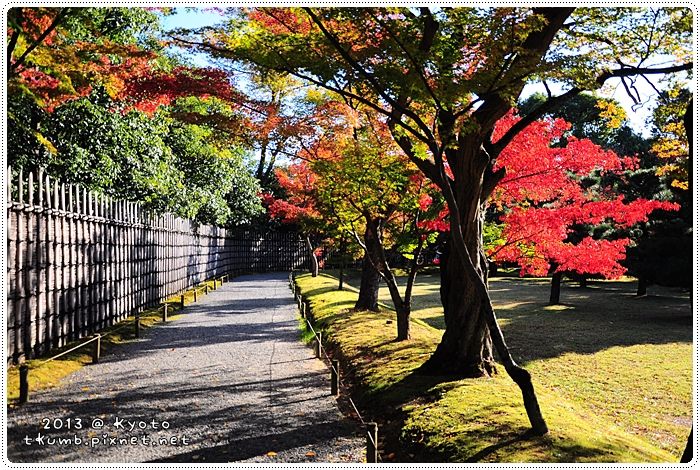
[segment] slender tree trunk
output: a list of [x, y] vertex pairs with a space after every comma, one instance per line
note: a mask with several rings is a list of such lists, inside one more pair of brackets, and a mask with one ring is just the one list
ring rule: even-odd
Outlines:
[[693, 459], [693, 430], [692, 427], [688, 438], [687, 443], [679, 463], [690, 463]]
[[343, 290], [344, 278], [345, 256], [345, 240], [341, 241], [340, 254], [339, 280], [338, 290]]
[[369, 235], [366, 229], [364, 236], [364, 243], [367, 248], [363, 259], [360, 286], [360, 290], [358, 295], [358, 299], [354, 307], [355, 310], [364, 310], [379, 311], [378, 302], [378, 294], [381, 280], [380, 275], [376, 267], [379, 263], [376, 257], [374, 263], [369, 256], [376, 256], [368, 244]]
[[317, 277], [319, 270], [319, 265], [318, 260], [314, 252], [314, 248], [312, 244], [309, 235], [306, 238], [307, 249], [309, 250], [310, 260], [310, 272], [313, 277]]
[[411, 339], [410, 320], [410, 305], [403, 305], [403, 302], [398, 309], [395, 305], [397, 317], [397, 341], [403, 341]]
[[647, 295], [647, 280], [642, 277], [638, 278], [636, 297], [641, 297]]
[[560, 304], [561, 282], [564, 274], [560, 272], [556, 272], [552, 274], [550, 293], [549, 305], [556, 305]]
[[693, 167], [694, 147], [693, 136], [694, 132], [693, 125], [693, 99], [691, 98], [687, 105], [683, 120], [689, 147], [689, 155], [687, 161], [688, 187], [688, 191], [686, 191], [687, 205], [691, 209], [690, 212], [692, 217], [692, 209], [694, 189], [693, 184]]
[[[402, 297], [395, 277], [389, 266], [382, 243], [381, 228], [381, 220], [367, 217], [366, 223], [368, 235], [366, 247], [367, 251], [376, 254], [377, 267], [388, 288], [397, 317], [397, 341], [401, 341], [410, 339], [410, 315], [411, 309], [410, 294], [410, 290], [407, 290], [406, 300]], [[416, 269], [412, 269], [409, 278], [410, 283], [407, 285], [407, 289], [413, 288], [412, 287]]]

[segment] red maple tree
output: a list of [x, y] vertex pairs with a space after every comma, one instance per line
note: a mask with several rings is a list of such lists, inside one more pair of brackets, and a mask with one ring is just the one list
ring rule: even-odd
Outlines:
[[[530, 124], [503, 150], [496, 167], [505, 168], [506, 175], [495, 190], [490, 203], [494, 209], [502, 212], [500, 218], [503, 228], [500, 239], [489, 250], [489, 255], [494, 261], [515, 262], [521, 267], [521, 275], [528, 274], [542, 276], [553, 273], [553, 292], [563, 273], [575, 273], [581, 275], [599, 275], [609, 279], [623, 275], [625, 270], [620, 263], [625, 257], [625, 248], [633, 241], [622, 231], [646, 220], [653, 210], [678, 210], [678, 205], [670, 202], [644, 199], [628, 201], [608, 188], [584, 185], [581, 179], [595, 173], [623, 175], [626, 170], [634, 169], [637, 163], [634, 157], [621, 157], [611, 151], [602, 149], [589, 140], [564, 136], [570, 125], [561, 119], [543, 119]], [[494, 139], [503, 134], [520, 119], [512, 111], [497, 124]], [[612, 237], [596, 237], [587, 232], [604, 224]], [[551, 299], [553, 303], [558, 303], [558, 294]], [[555, 147], [552, 142], [562, 142]], [[580, 228], [588, 228], [583, 234]]]

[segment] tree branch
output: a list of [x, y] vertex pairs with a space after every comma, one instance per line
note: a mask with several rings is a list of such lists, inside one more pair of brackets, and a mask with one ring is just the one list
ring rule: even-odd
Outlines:
[[[17, 61], [10, 65], [10, 70], [11, 74], [15, 72], [17, 68], [24, 63], [28, 55], [46, 39], [51, 32], [55, 30], [58, 25], [63, 21], [71, 9], [67, 7], [63, 7], [57, 14], [53, 21], [41, 35], [27, 48]], [[9, 57], [8, 55], [8, 60], [12, 60]]]

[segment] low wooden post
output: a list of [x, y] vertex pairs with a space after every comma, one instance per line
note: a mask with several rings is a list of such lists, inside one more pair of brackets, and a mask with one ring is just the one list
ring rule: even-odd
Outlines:
[[134, 334], [135, 332], [135, 337], [138, 338], [140, 337], [140, 314], [136, 314], [134, 322], [135, 327]]
[[206, 284], [205, 285], [205, 294], [208, 295], [209, 293], [209, 287], [208, 283]]
[[163, 304], [163, 309], [162, 320], [163, 322], [167, 322], [168, 320], [168, 304], [167, 302]]
[[196, 287], [194, 290], [194, 297], [193, 301], [196, 302], [197, 302], [197, 294], [198, 290]]
[[20, 381], [19, 392], [19, 403], [23, 404], [27, 402], [29, 397], [29, 393], [28, 376], [29, 368], [26, 364], [22, 364], [19, 368], [19, 377]]
[[339, 361], [335, 359], [331, 360], [331, 395], [337, 397], [339, 394], [339, 377], [340, 379]]
[[301, 316], [302, 318], [306, 318], [306, 314], [305, 303], [302, 303], [300, 309]]
[[93, 364], [97, 364], [99, 362], [101, 349], [101, 336], [99, 333], [94, 335], [94, 338], [96, 338], [93, 342], [92, 362]]
[[322, 356], [322, 333], [319, 331], [317, 335], [316, 350], [316, 358], [320, 359]]
[[366, 430], [367, 434], [366, 443], [367, 450], [366, 453], [366, 457], [367, 463], [377, 463], [378, 457], [378, 450], [377, 446], [378, 438], [378, 424], [374, 422], [370, 422], [366, 424]]
[[185, 296], [183, 293], [180, 297], [180, 302], [183, 309], [185, 306]]

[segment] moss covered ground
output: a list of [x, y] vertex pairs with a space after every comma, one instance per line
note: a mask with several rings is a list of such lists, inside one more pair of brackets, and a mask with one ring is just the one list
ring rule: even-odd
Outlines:
[[[439, 281], [436, 275], [420, 275], [416, 288], [411, 341], [394, 342], [396, 323], [384, 288], [379, 295], [385, 306], [381, 312], [350, 312], [357, 295], [353, 287], [338, 292], [336, 279], [326, 273], [318, 277], [298, 276], [296, 283], [311, 303], [313, 314], [356, 384], [355, 393], [372, 418], [378, 418], [386, 430], [398, 439], [387, 436], [384, 452], [385, 460], [408, 461], [557, 462], [678, 462], [692, 422], [692, 318], [688, 293], [660, 288], [644, 298], [635, 298], [633, 282], [596, 282], [585, 288], [567, 284], [562, 290], [563, 306], [549, 307], [547, 279], [492, 278], [491, 290], [504, 333], [517, 361], [531, 371], [541, 407], [551, 432], [543, 437], [527, 437], [528, 423], [518, 388], [503, 371], [492, 378], [454, 380], [449, 377], [424, 377], [415, 371], [430, 355], [441, 337], [444, 326], [439, 303]], [[346, 282], [358, 285], [351, 276]]]

